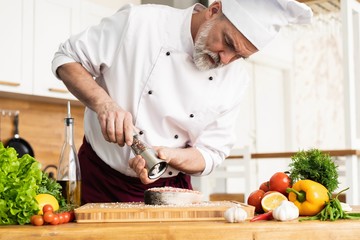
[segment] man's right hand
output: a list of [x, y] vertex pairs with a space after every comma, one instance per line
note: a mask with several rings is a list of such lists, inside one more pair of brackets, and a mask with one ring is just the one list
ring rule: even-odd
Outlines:
[[57, 69], [57, 73], [71, 93], [75, 96], [85, 105], [97, 113], [103, 136], [107, 141], [119, 144], [121, 146], [128, 145], [132, 145], [134, 128], [131, 114], [123, 109], [115, 103], [104, 89], [99, 86], [87, 70], [79, 63], [72, 62], [62, 65]]
[[120, 107], [114, 102], [110, 101], [112, 102], [107, 102], [96, 107], [96, 111], [98, 116], [99, 125], [100, 123], [102, 133], [106, 141], [107, 141], [119, 144], [121, 146], [128, 145], [132, 145], [134, 128], [132, 115], [130, 112], [126, 111]]

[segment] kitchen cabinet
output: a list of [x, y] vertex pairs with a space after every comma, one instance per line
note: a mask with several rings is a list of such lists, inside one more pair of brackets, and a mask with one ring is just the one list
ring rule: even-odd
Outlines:
[[34, 87], [33, 94], [41, 96], [54, 97], [58, 98], [75, 99], [66, 88], [62, 82], [56, 79], [51, 70], [51, 62], [55, 52], [57, 50], [59, 43], [65, 40], [79, 29], [78, 13], [79, 5], [79, 1], [67, 0], [58, 1], [54, 0], [35, 0], [34, 3], [34, 80], [33, 78]]
[[81, 1], [80, 10], [80, 30], [82, 30], [90, 26], [98, 24], [104, 16], [110, 16], [116, 12], [122, 5], [111, 6], [107, 6], [107, 5], [102, 6], [95, 2], [90, 0], [83, 0], [85, 1]]
[[53, 75], [51, 68], [51, 61], [61, 42], [64, 42], [69, 36], [78, 32], [91, 25], [98, 24], [103, 16], [108, 16], [112, 14], [125, 3], [134, 3], [138, 5], [139, 1], [106, 1], [84, 0], [0, 0], [0, 26], [3, 32], [0, 42], [0, 63], [2, 67], [0, 70], [0, 92], [4, 92], [18, 94], [23, 94], [61, 99], [68, 99], [72, 100], [76, 99], [66, 88], [64, 84]]
[[31, 80], [32, 74], [32, 63], [31, 59], [32, 39], [32, 25], [31, 27], [32, 13], [31, 8], [32, 4], [32, 0], [0, 0], [0, 28], [2, 32], [1, 36], [0, 53], [0, 91], [13, 92], [17, 93], [30, 94], [32, 91], [32, 84]]
[[[345, 99], [344, 103], [345, 115], [345, 142], [347, 147], [352, 148], [360, 148], [360, 85], [359, 81], [360, 79], [360, 72], [359, 68], [360, 60], [359, 54], [360, 48], [360, 2], [353, 0], [341, 1], [342, 21], [344, 26], [343, 31], [343, 42], [344, 56], [343, 60], [344, 70], [344, 93]], [[352, 156], [347, 159], [346, 169], [349, 177], [354, 183], [359, 183], [360, 162], [360, 158]], [[360, 187], [358, 184], [350, 185], [351, 190], [349, 195], [350, 203], [354, 203], [359, 202], [360, 192]]]
[[111, 14], [116, 11], [89, 1], [83, 1], [65, 0], [61, 1], [55, 0], [35, 0], [34, 5], [35, 16], [34, 19], [34, 94], [41, 96], [70, 99], [76, 99], [66, 88], [65, 85], [54, 76], [51, 69], [51, 64], [54, 54], [57, 50], [60, 43], [64, 41], [71, 35], [81, 31], [91, 25], [99, 23], [102, 18]]
[[[249, 147], [251, 153], [256, 152], [262, 152], [285, 151], [291, 148], [292, 139], [291, 122], [291, 97], [290, 92], [291, 86], [289, 82], [292, 63], [291, 43], [286, 41], [281, 34], [275, 41], [270, 44], [267, 48], [251, 57], [246, 63], [246, 67], [250, 75], [251, 80], [241, 103], [239, 115], [236, 121], [235, 132], [236, 137], [235, 148]], [[251, 176], [255, 176], [251, 181], [252, 189], [256, 189], [261, 183], [266, 181], [270, 178], [272, 174], [278, 171], [286, 171], [288, 163], [287, 159], [273, 159], [270, 161], [266, 159], [260, 159], [256, 161], [251, 161]], [[246, 188], [242, 179], [229, 177], [226, 181], [226, 192], [231, 193], [237, 193]], [[219, 188], [214, 191], [221, 192]]]

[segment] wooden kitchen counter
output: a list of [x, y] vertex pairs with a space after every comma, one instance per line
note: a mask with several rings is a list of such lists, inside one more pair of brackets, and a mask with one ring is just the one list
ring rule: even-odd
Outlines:
[[262, 239], [271, 240], [282, 240], [333, 239], [350, 240], [360, 239], [360, 220], [338, 220], [333, 222], [309, 221], [300, 222], [296, 221], [288, 222], [280, 222], [274, 221], [265, 221], [238, 223], [227, 223], [224, 221], [210, 221], [206, 222], [202, 221], [192, 222], [163, 222], [133, 223], [71, 223], [54, 226], [50, 225], [41, 226], [37, 227], [29, 225], [19, 226], [0, 226], [0, 239], [4, 240], [27, 239], [25, 240], [46, 239], [66, 239], [82, 240], [97, 239], [101, 240], [116, 239], [147, 240], [176, 240], [180, 239], [193, 240], [207, 240], [218, 239], [225, 240], [229, 239], [240, 240], [258, 240]]

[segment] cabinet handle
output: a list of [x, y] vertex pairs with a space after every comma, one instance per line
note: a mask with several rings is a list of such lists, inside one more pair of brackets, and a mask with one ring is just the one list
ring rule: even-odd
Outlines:
[[20, 83], [5, 81], [1, 81], [0, 79], [0, 85], [12, 86], [15, 87], [20, 86]]
[[65, 93], [69, 93], [69, 91], [64, 89], [54, 88], [49, 88], [48, 90], [51, 92], [62, 93], [67, 94]]

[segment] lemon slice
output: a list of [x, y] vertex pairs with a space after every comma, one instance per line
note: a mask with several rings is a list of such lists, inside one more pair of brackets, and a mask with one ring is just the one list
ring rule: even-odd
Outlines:
[[38, 203], [40, 211], [39, 210], [38, 214], [41, 215], [43, 214], [42, 209], [44, 205], [49, 204], [53, 207], [54, 212], [58, 210], [59, 208], [59, 204], [57, 200], [53, 195], [47, 194], [37, 194], [35, 198]]
[[273, 210], [280, 205], [282, 201], [287, 200], [287, 197], [279, 192], [271, 192], [263, 197], [261, 201], [261, 203], [262, 207], [265, 212], [268, 212]]

